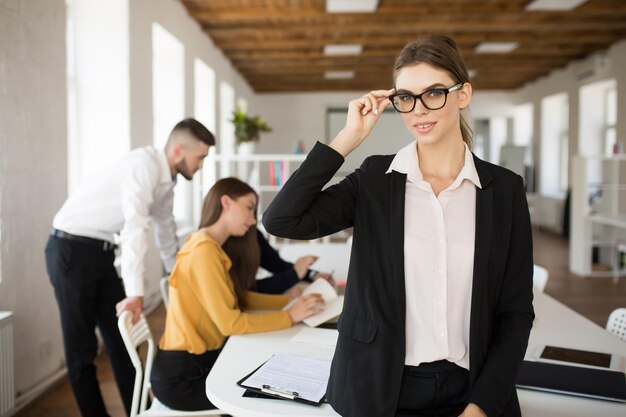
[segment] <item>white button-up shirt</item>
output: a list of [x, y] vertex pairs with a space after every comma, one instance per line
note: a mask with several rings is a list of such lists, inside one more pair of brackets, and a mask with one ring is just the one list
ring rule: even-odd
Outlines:
[[406, 349], [405, 364], [415, 366], [424, 363], [445, 359], [469, 370], [469, 331], [475, 237], [476, 187], [481, 187], [471, 152], [465, 145], [464, 166], [452, 184], [436, 196], [430, 184], [425, 181], [420, 170], [416, 142], [412, 142], [397, 153], [387, 172], [396, 171], [407, 175], [406, 182], [404, 248], [406, 305]]
[[173, 189], [176, 183], [171, 174], [164, 151], [149, 147], [143, 147], [132, 151], [124, 158], [108, 166], [83, 183], [79, 189], [69, 197], [53, 220], [53, 227], [71, 234], [114, 242], [115, 234], [120, 233], [121, 255], [121, 271], [127, 296], [144, 296], [144, 287], [145, 261], [148, 245], [148, 231], [151, 217], [156, 225], [155, 234], [161, 257], [168, 271], [172, 271], [177, 250], [176, 229], [173, 213]]

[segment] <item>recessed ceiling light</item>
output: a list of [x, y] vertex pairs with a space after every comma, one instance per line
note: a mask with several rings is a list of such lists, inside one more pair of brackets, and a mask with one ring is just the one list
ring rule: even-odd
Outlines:
[[469, 69], [468, 71], [468, 75], [470, 79], [474, 78], [477, 75], [478, 71], [474, 69]]
[[324, 45], [324, 55], [357, 55], [362, 53], [363, 49], [363, 45], [359, 44], [335, 44], [331, 45]]
[[528, 11], [544, 10], [545, 11], [567, 11], [572, 10], [582, 4], [588, 0], [535, 0], [526, 5], [525, 9]]
[[379, 0], [326, 0], [326, 11], [329, 13], [361, 13], [374, 12], [378, 6]]
[[326, 71], [324, 75], [325, 79], [351, 79], [355, 77], [355, 71]]
[[519, 47], [519, 42], [482, 42], [476, 46], [475, 51], [477, 53], [508, 53], [514, 50]]

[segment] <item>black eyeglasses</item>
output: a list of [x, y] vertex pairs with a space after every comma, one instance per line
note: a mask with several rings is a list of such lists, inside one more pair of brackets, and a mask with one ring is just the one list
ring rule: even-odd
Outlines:
[[447, 95], [451, 92], [455, 91], [461, 88], [464, 83], [461, 82], [449, 88], [438, 88], [427, 90], [420, 94], [402, 93], [392, 94], [389, 98], [395, 110], [401, 113], [408, 113], [414, 110], [418, 98], [426, 108], [430, 110], [437, 110], [443, 108], [447, 101]]

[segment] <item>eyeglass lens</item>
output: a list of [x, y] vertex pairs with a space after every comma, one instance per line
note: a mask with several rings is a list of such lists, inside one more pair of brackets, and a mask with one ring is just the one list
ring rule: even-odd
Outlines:
[[[433, 89], [422, 94], [419, 98], [424, 106], [428, 109], [432, 110], [436, 110], [441, 108], [445, 105], [447, 96], [445, 89]], [[401, 112], [409, 112], [413, 110], [415, 106], [417, 98], [415, 96], [408, 94], [398, 94], [393, 97], [392, 103], [395, 109]]]

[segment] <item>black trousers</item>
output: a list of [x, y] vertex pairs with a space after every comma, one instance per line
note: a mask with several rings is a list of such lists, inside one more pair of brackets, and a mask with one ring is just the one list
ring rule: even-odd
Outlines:
[[396, 411], [396, 417], [458, 417], [463, 411], [467, 405], [469, 394], [469, 371], [443, 359], [442, 361], [421, 364], [417, 366], [405, 366], [403, 375], [398, 407]]
[[158, 350], [153, 365], [151, 376], [151, 384], [154, 395], [165, 405], [175, 410], [188, 411], [194, 411], [217, 408], [206, 397], [206, 379], [221, 350], [208, 351], [201, 355], [196, 355], [183, 351], [176, 351]]
[[105, 346], [111, 361], [115, 377], [127, 414], [130, 414], [135, 373], [117, 326], [116, 303], [126, 297], [122, 283], [113, 265], [114, 252], [92, 244], [50, 236], [45, 251], [47, 269], [55, 294], [60, 313], [67, 366], [70, 382], [83, 417], [108, 417], [97, 379], [94, 362], [97, 352], [97, 342], [95, 331], [96, 324], [103, 337]]

